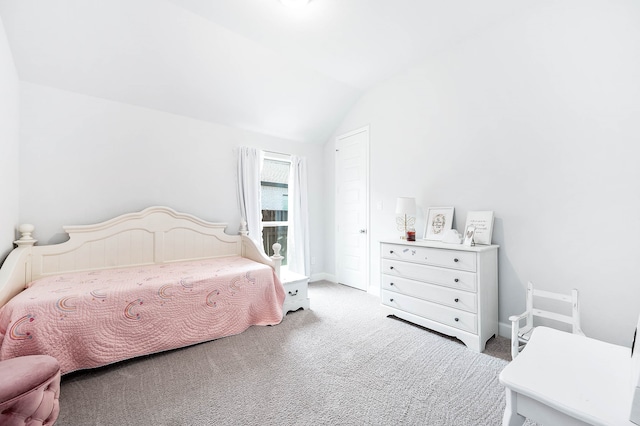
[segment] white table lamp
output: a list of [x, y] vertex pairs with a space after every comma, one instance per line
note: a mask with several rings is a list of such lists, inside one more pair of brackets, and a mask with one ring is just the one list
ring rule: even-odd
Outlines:
[[413, 228], [415, 224], [415, 220], [416, 208], [415, 198], [409, 197], [398, 197], [396, 205], [396, 223], [399, 231], [403, 231], [401, 238], [406, 239], [408, 229]]

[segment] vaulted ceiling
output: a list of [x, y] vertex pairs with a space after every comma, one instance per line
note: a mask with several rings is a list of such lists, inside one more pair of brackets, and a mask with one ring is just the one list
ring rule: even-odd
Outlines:
[[259, 132], [301, 142], [324, 143], [359, 97], [372, 86], [528, 7], [532, 2], [508, 0], [312, 0], [305, 9], [287, 9], [277, 0], [0, 0], [0, 13], [21, 80]]

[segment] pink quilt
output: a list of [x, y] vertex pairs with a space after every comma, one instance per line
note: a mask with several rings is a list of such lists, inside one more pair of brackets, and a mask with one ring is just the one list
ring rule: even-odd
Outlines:
[[0, 360], [26, 355], [45, 354], [55, 357], [59, 362], [63, 373], [100, 366], [138, 356], [163, 351], [240, 333], [253, 325], [274, 325], [280, 323], [285, 295], [282, 285], [270, 267], [241, 257], [226, 257], [206, 260], [87, 272], [72, 273], [43, 278], [34, 282], [0, 309]]

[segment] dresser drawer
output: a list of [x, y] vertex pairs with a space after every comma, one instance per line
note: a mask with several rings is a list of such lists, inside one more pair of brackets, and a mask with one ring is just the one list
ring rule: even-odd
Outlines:
[[308, 285], [306, 280], [302, 281], [298, 281], [289, 283], [284, 283], [285, 292], [286, 296], [286, 302], [292, 301], [296, 299], [307, 299], [307, 293]]
[[411, 279], [468, 291], [475, 292], [477, 288], [475, 273], [435, 267], [413, 263], [387, 259], [382, 259], [382, 273], [388, 275]]
[[477, 313], [477, 294], [460, 290], [447, 288], [442, 286], [434, 285], [408, 279], [386, 275], [382, 274], [382, 289], [392, 291], [398, 293], [449, 306], [457, 309], [461, 309], [473, 313]]
[[431, 265], [472, 272], [476, 272], [476, 254], [472, 252], [425, 247], [400, 245], [383, 243], [381, 249], [383, 258], [406, 261]]
[[434, 321], [465, 331], [475, 334], [477, 334], [477, 316], [474, 314], [451, 308], [412, 297], [384, 290], [382, 292], [382, 303], [387, 306], [401, 310]]

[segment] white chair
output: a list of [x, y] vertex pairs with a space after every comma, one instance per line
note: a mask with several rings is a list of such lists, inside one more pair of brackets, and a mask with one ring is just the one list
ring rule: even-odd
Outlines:
[[[571, 295], [567, 295], [534, 289], [533, 284], [529, 281], [527, 285], [526, 302], [526, 311], [519, 315], [508, 317], [512, 324], [511, 347], [512, 359], [515, 359], [520, 351], [529, 340], [534, 328], [534, 317], [546, 318], [555, 321], [569, 324], [572, 328], [572, 333], [584, 336], [580, 326], [580, 319], [578, 297], [577, 289], [573, 289]], [[534, 307], [534, 301], [539, 301], [539, 299], [549, 299], [571, 304], [571, 316]], [[520, 322], [526, 318], [525, 326], [520, 327]]]

